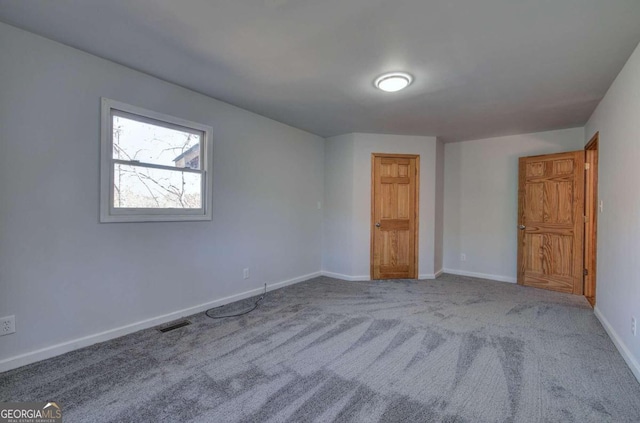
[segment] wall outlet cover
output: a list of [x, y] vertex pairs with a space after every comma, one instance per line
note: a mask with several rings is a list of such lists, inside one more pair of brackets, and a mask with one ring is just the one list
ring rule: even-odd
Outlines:
[[6, 317], [0, 318], [0, 336], [15, 333], [15, 316], [8, 316]]

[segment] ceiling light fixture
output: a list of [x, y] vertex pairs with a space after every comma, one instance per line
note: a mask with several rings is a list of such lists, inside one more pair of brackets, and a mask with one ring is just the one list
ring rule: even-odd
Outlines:
[[374, 85], [381, 90], [388, 92], [396, 92], [401, 90], [405, 88], [411, 84], [414, 78], [409, 74], [404, 72], [390, 72], [382, 75], [375, 79]]

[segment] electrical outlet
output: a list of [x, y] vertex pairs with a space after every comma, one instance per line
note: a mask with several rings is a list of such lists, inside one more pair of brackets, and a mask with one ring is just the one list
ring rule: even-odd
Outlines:
[[599, 203], [599, 210], [601, 214], [603, 211], [603, 202], [602, 199]]
[[243, 279], [249, 279], [250, 275], [249, 270], [249, 268], [244, 268], [243, 271]]
[[461, 255], [460, 253], [460, 260], [462, 261], [466, 261], [466, 254], [462, 253]]
[[631, 330], [633, 335], [636, 336], [637, 331], [636, 330], [637, 328], [636, 319], [633, 315], [631, 318]]
[[15, 316], [7, 316], [9, 317], [0, 318], [0, 336], [15, 333]]
[[317, 203], [317, 209], [320, 210], [321, 210], [322, 206], [322, 204], [319, 200]]

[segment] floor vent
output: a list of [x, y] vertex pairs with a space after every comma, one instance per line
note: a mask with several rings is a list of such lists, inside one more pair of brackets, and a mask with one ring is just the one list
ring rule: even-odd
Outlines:
[[167, 326], [166, 326], [157, 330], [163, 333], [164, 333], [183, 327], [191, 324], [191, 322], [187, 320], [182, 320]]

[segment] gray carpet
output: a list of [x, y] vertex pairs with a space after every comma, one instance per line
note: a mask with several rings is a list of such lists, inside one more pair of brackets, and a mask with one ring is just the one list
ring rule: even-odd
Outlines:
[[[62, 405], [66, 422], [332, 422], [640, 422], [640, 387], [583, 298], [492, 281], [445, 275], [434, 281], [345, 282], [327, 278], [319, 278], [269, 293], [260, 307], [248, 316], [221, 321], [212, 320], [201, 314], [190, 317], [194, 324], [165, 334], [150, 329], [0, 374], [0, 399], [4, 401], [51, 400]], [[252, 304], [247, 300], [225, 307], [225, 311], [240, 310]]]

